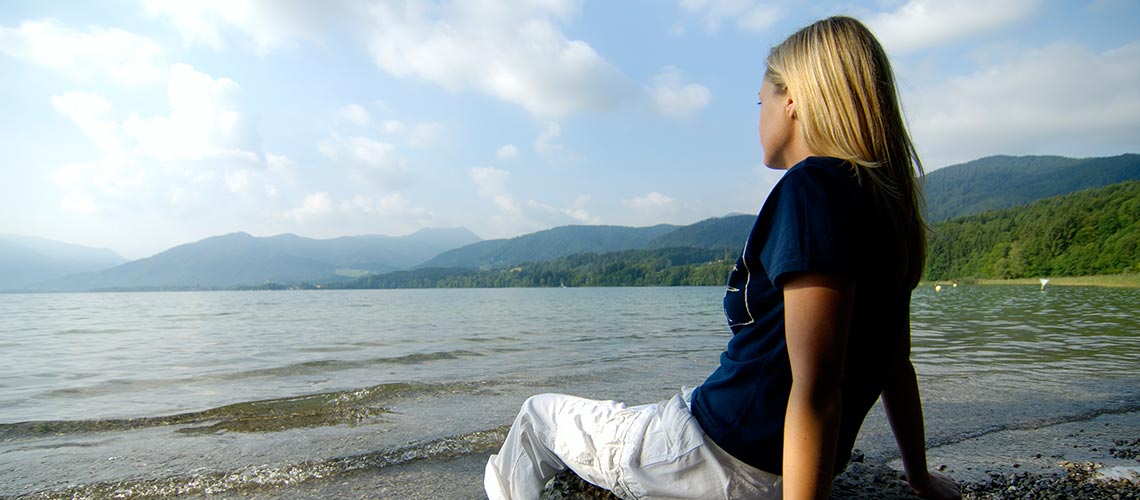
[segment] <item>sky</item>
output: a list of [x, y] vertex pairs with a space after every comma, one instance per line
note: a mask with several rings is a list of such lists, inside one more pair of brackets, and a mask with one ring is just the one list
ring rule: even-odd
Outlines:
[[1133, 0], [906, 0], [825, 1], [765, 0], [364, 0], [0, 1], [0, 231], [110, 249], [134, 260], [177, 245], [240, 230], [260, 237], [290, 232], [315, 239], [364, 234], [403, 235], [428, 227], [466, 227], [484, 239], [510, 237], [567, 224], [627, 225], [684, 224], [733, 213], [756, 213], [780, 174], [761, 165], [756, 100], [768, 49], [801, 27], [829, 15], [854, 15], [874, 30], [892, 59], [907, 120], [928, 171], [994, 154], [1090, 157], [1140, 152], [1140, 3]]

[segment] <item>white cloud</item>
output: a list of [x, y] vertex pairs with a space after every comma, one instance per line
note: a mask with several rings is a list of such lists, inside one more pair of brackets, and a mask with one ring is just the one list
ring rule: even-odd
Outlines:
[[432, 145], [436, 143], [442, 135], [445, 129], [442, 123], [434, 122], [422, 122], [414, 125], [408, 133], [408, 145], [412, 147], [423, 147]]
[[650, 192], [644, 196], [631, 198], [631, 199], [622, 200], [622, 204], [627, 207], [636, 210], [672, 210], [676, 205], [675, 201], [671, 198], [658, 192]]
[[305, 196], [300, 205], [283, 212], [284, 219], [301, 225], [308, 226], [308, 230], [329, 236], [341, 236], [348, 232], [373, 232], [380, 218], [386, 222], [397, 221], [396, 225], [406, 226], [410, 228], [419, 227], [432, 223], [435, 219], [431, 211], [423, 207], [417, 206], [400, 193], [393, 193], [377, 198], [358, 194], [338, 202], [328, 192], [320, 191]]
[[334, 159], [340, 159], [366, 165], [378, 167], [385, 167], [395, 164], [395, 159], [393, 153], [395, 148], [390, 144], [378, 142], [365, 137], [355, 136], [343, 138], [334, 134], [333, 139], [320, 142], [320, 151], [327, 157]]
[[490, 237], [507, 237], [561, 225], [572, 224], [599, 224], [602, 220], [587, 210], [590, 199], [590, 195], [582, 195], [575, 199], [569, 207], [561, 207], [533, 199], [521, 203], [508, 192], [507, 184], [511, 172], [490, 167], [474, 167], [467, 171], [479, 194], [493, 203], [497, 210], [488, 216], [481, 217], [472, 223], [479, 227], [480, 234], [495, 235]]
[[350, 174], [357, 179], [374, 182], [385, 188], [392, 188], [403, 184], [409, 180], [410, 175], [404, 162], [397, 157], [395, 146], [360, 136], [343, 137], [338, 134], [333, 133], [330, 138], [321, 141], [318, 145], [318, 151], [325, 157], [338, 162], [347, 167]]
[[286, 156], [270, 153], [266, 153], [266, 165], [268, 170], [273, 173], [285, 177], [292, 178], [297, 167], [296, 163]]
[[168, 100], [172, 110], [169, 116], [158, 116], [146, 119], [133, 112], [123, 126], [126, 135], [135, 140], [139, 149], [148, 157], [161, 161], [198, 160], [209, 157], [229, 157], [256, 161], [256, 134], [241, 108], [238, 84], [227, 78], [216, 79], [185, 64], [177, 64], [172, 67], [168, 91]]
[[446, 128], [442, 123], [436, 122], [418, 122], [410, 125], [400, 120], [391, 119], [383, 121], [380, 128], [385, 134], [401, 136], [405, 139], [408, 146], [413, 147], [424, 147], [432, 145], [439, 141]]
[[969, 37], [1010, 24], [1025, 18], [1035, 10], [1039, 0], [1007, 0], [999, 2], [988, 0], [959, 0], [955, 1], [911, 0], [895, 11], [877, 14], [865, 20], [887, 50], [893, 53], [905, 53]]
[[590, 213], [586, 208], [590, 200], [590, 195], [581, 195], [568, 207], [557, 207], [534, 200], [529, 200], [527, 204], [542, 220], [542, 225], [549, 227], [570, 223], [587, 224], [601, 224], [601, 218]]
[[299, 39], [318, 41], [322, 31], [333, 24], [334, 19], [347, 17], [345, 8], [350, 4], [343, 2], [311, 2], [304, 0], [201, 0], [189, 2], [177, 0], [145, 0], [146, 11], [152, 16], [166, 18], [173, 23], [186, 45], [205, 45], [217, 50], [225, 46], [222, 34], [225, 28], [235, 29], [248, 35], [257, 54], [264, 55], [274, 50], [291, 46]]
[[[697, 15], [702, 15], [706, 30], [710, 32], [716, 32], [725, 21], [735, 20], [738, 29], [756, 32], [762, 31], [770, 27], [783, 17], [784, 13], [780, 6], [756, 0], [680, 0], [680, 7], [684, 10]], [[673, 32], [678, 34], [684, 30], [674, 27]]]
[[711, 94], [707, 87], [697, 84], [687, 84], [682, 81], [680, 70], [672, 66], [666, 66], [650, 79], [652, 85], [647, 89], [659, 114], [667, 116], [680, 117], [686, 116], [706, 107], [711, 99]]
[[471, 88], [502, 100], [518, 104], [537, 116], [560, 116], [588, 110], [609, 110], [618, 105], [628, 91], [628, 81], [586, 42], [567, 39], [554, 22], [571, 18], [578, 11], [577, 2], [569, 0], [459, 1], [438, 2], [410, 0], [402, 3], [378, 3], [370, 6], [366, 29], [369, 48], [375, 62], [381, 69], [399, 77], [411, 77], [435, 83], [454, 91]]
[[63, 166], [50, 174], [52, 180], [60, 190], [60, 207], [67, 211], [82, 214], [94, 214], [102, 211], [103, 200], [108, 197], [123, 197], [124, 193], [137, 187], [142, 181], [141, 173], [128, 174], [117, 159], [105, 158], [97, 161], [71, 163]]
[[543, 130], [536, 139], [534, 145], [535, 151], [545, 156], [550, 156], [562, 150], [562, 146], [554, 141], [561, 136], [561, 128], [559, 124], [555, 122], [547, 122]]
[[507, 144], [500, 147], [496, 152], [496, 158], [500, 160], [505, 160], [515, 158], [520, 155], [520, 151], [517, 147], [512, 144]]
[[327, 192], [317, 192], [308, 195], [304, 198], [300, 206], [286, 212], [286, 215], [298, 223], [304, 224], [323, 219], [333, 214], [333, 204]]
[[16, 28], [0, 27], [0, 51], [6, 55], [60, 71], [80, 79], [107, 78], [120, 84], [133, 85], [153, 83], [163, 80], [164, 72], [158, 62], [163, 51], [161, 47], [151, 39], [121, 30], [92, 27], [86, 32], [74, 30], [54, 20], [49, 19], [38, 21], [24, 21]]
[[340, 208], [343, 213], [350, 214], [359, 214], [371, 217], [381, 217], [398, 218], [417, 221], [421, 223], [432, 219], [433, 215], [428, 209], [412, 205], [409, 200], [399, 193], [393, 193], [376, 199], [367, 196], [357, 195], [351, 199], [341, 202]]
[[1060, 43], [1028, 51], [965, 76], [919, 89], [909, 96], [910, 121], [917, 145], [930, 167], [938, 167], [987, 155], [1020, 152], [1024, 154], [1109, 155], [1133, 150], [1140, 141], [1140, 42], [1134, 42], [1115, 49], [1096, 54], [1082, 46]]
[[248, 169], [242, 169], [231, 172], [227, 172], [224, 177], [226, 186], [229, 191], [235, 193], [246, 191], [250, 186], [255, 173]]
[[397, 134], [402, 133], [407, 129], [404, 123], [398, 120], [386, 120], [382, 125], [382, 129], [385, 133], [392, 134]]
[[53, 97], [51, 102], [54, 108], [74, 121], [85, 135], [102, 151], [116, 154], [121, 153], [122, 148], [118, 124], [106, 118], [111, 109], [110, 103], [100, 95], [92, 93], [76, 92], [69, 92], [62, 95]]
[[370, 125], [372, 121], [370, 113], [362, 106], [357, 104], [351, 104], [341, 108], [336, 113], [337, 118], [359, 126], [365, 127]]
[[629, 210], [630, 214], [628, 218], [632, 224], [641, 225], [659, 224], [673, 220], [681, 211], [679, 203], [670, 197], [658, 192], [650, 192], [645, 195], [621, 200], [621, 204]]
[[568, 39], [556, 24], [571, 20], [580, 11], [578, 0], [512, 0], [508, 1], [414, 0], [360, 4], [349, 2], [310, 2], [303, 0], [248, 0], [241, 2], [214, 0], [187, 2], [175, 0], [146, 0], [147, 13], [171, 20], [187, 45], [205, 45], [218, 49], [225, 47], [224, 35], [227, 30], [243, 33], [250, 38], [258, 55], [295, 44], [297, 40], [319, 41], [327, 31], [348, 29], [362, 34], [377, 66], [395, 76], [416, 78], [432, 82], [454, 91], [472, 89], [522, 106], [533, 114], [546, 117], [560, 116], [588, 110], [608, 110], [614, 108], [631, 90], [629, 82], [585, 41]]
[[519, 205], [508, 193], [506, 189], [506, 181], [510, 174], [508, 171], [487, 167], [476, 167], [468, 169], [468, 174], [475, 184], [479, 194], [492, 200], [498, 207], [507, 212], [517, 213], [521, 210]]
[[240, 211], [251, 218], [264, 211], [273, 211], [271, 200], [280, 194], [282, 187], [293, 187], [296, 166], [287, 156], [274, 154], [261, 154], [254, 125], [246, 120], [238, 85], [227, 78], [214, 78], [187, 65], [176, 65], [171, 69], [167, 97], [170, 113], [147, 117], [117, 110], [105, 97], [95, 93], [69, 92], [52, 98], [52, 105], [59, 112], [69, 117], [98, 149], [98, 158], [61, 165], [49, 175], [60, 192], [60, 204], [65, 211], [91, 214], [98, 213], [111, 219], [126, 220], [145, 213], [155, 220], [166, 217], [184, 217], [188, 220], [222, 219], [224, 213], [232, 226], [233, 212]]

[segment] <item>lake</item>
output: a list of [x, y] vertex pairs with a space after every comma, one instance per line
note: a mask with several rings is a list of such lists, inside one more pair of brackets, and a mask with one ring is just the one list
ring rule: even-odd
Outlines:
[[[30, 294], [0, 295], [0, 496], [111, 498], [124, 493], [166, 496], [288, 487], [304, 481], [324, 481], [362, 469], [377, 470], [413, 461], [440, 462], [459, 455], [495, 449], [522, 400], [537, 392], [559, 392], [638, 403], [659, 401], [684, 386], [697, 386], [713, 369], [730, 335], [721, 312], [722, 287], [672, 288], [597, 288]], [[991, 432], [1041, 427], [1140, 411], [1140, 290], [1079, 287], [961, 286], [916, 289], [912, 305], [913, 355], [923, 389], [929, 441], [933, 448]], [[857, 444], [871, 460], [889, 461], [897, 456], [884, 420], [873, 411]]]

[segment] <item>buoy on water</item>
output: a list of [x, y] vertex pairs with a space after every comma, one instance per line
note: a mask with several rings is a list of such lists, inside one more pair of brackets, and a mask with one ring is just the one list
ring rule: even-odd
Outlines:
[[942, 288], [942, 286], [940, 285], [935, 285], [934, 289], [935, 289], [936, 292], [941, 292]]
[[1041, 278], [1040, 281], [1041, 286], [1041, 290], [1044, 291], [1046, 286], [1049, 281], [1049, 279], [1045, 278]]

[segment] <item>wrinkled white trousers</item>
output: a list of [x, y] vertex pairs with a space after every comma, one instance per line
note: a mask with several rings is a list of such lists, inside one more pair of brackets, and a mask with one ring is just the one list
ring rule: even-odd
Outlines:
[[689, 411], [690, 388], [668, 400], [655, 404], [630, 407], [611, 401], [599, 401], [557, 394], [544, 394], [529, 398], [523, 405], [499, 453], [490, 457], [486, 466], [484, 485], [490, 500], [538, 500], [546, 482], [567, 467], [587, 481], [612, 491], [623, 499], [775, 499], [781, 496], [779, 476], [756, 469], [732, 457], [708, 439]]

